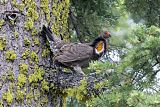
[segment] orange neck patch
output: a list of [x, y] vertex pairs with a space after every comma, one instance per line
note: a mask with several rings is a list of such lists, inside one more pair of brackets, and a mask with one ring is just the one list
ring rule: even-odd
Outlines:
[[101, 41], [97, 44], [96, 49], [96, 53], [98, 53], [98, 54], [102, 52], [104, 49], [104, 43]]

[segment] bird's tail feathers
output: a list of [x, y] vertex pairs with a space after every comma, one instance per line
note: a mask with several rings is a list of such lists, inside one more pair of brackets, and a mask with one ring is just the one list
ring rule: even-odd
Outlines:
[[43, 36], [44, 34], [49, 42], [54, 42], [54, 38], [51, 31], [49, 27], [47, 29], [46, 26], [43, 26], [42, 31], [41, 32]]

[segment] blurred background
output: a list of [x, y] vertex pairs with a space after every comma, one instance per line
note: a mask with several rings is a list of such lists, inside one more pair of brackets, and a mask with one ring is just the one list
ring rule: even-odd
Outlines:
[[107, 53], [104, 57], [102, 62], [97, 61], [90, 63], [90, 67], [85, 70], [87, 74], [94, 72], [99, 76], [103, 77], [105, 81], [103, 81], [101, 85], [97, 84], [96, 88], [105, 87], [105, 91], [94, 98], [92, 98], [88, 101], [81, 102], [77, 94], [73, 97], [69, 97], [67, 101], [67, 107], [86, 107], [84, 106], [93, 107], [160, 107], [160, 72], [160, 32], [160, 0], [75, 0], [71, 0], [70, 10], [69, 15], [69, 32], [71, 36], [71, 41], [78, 42], [89, 42], [98, 36], [101, 31], [109, 31], [112, 36], [109, 42]]

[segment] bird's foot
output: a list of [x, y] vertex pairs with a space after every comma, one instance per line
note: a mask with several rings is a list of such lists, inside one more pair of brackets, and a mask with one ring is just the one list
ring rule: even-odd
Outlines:
[[73, 68], [76, 73], [83, 75], [85, 75], [81, 68], [82, 67], [76, 66]]

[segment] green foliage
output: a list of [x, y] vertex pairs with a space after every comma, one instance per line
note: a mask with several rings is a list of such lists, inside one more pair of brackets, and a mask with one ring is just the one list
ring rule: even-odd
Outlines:
[[117, 88], [113, 88], [112, 87], [111, 92], [106, 92], [102, 94], [98, 97], [94, 98], [90, 101], [88, 101], [88, 105], [92, 107], [96, 107], [94, 106], [99, 107], [128, 107], [126, 101], [128, 98], [129, 92], [125, 90], [120, 90]]
[[90, 70], [94, 70], [98, 73], [107, 72], [107, 69], [111, 69], [115, 67], [115, 65], [114, 64], [107, 61], [106, 62], [94, 61], [95, 62], [91, 62], [89, 65], [88, 69]]
[[119, 91], [115, 92], [115, 91], [111, 93], [105, 93], [99, 97], [95, 98], [91, 101], [88, 102], [88, 105], [92, 107], [120, 107], [125, 107], [123, 106], [128, 107], [158, 107], [160, 103], [160, 99], [159, 101], [160, 96], [159, 93], [153, 94], [151, 94], [139, 91], [133, 90], [129, 92], [117, 92]]
[[[152, 85], [156, 85], [156, 76], [159, 71], [159, 67], [160, 61], [159, 57], [160, 51], [160, 28], [153, 26], [149, 27], [149, 28], [144, 25], [136, 25], [128, 35], [128, 38], [124, 41], [128, 44], [124, 47], [124, 52], [121, 57], [121, 62], [116, 66], [112, 67], [113, 69], [113, 73], [107, 78], [106, 83], [104, 86], [107, 86], [110, 91], [110, 93], [105, 92], [104, 94], [100, 95], [100, 98], [93, 98], [92, 101], [87, 103], [92, 107], [92, 106], [103, 107], [153, 107], [158, 107], [159, 103], [159, 93], [158, 91], [156, 96], [156, 93], [150, 94], [152, 93], [147, 93], [140, 91], [149, 88], [154, 86]], [[105, 69], [107, 70], [107, 68], [103, 67], [103, 64], [99, 63], [94, 63], [90, 66], [98, 71], [100, 69], [101, 73], [100, 74], [104, 73]], [[99, 86], [101, 87], [99, 83], [95, 88]], [[110, 67], [106, 64], [106, 66]]]
[[[120, 73], [121, 72], [128, 72], [129, 75], [133, 78], [134, 78], [134, 81], [131, 82], [137, 83], [141, 86], [140, 87], [149, 86], [149, 83], [152, 83], [155, 77], [159, 70], [158, 67], [156, 70], [155, 67], [157, 67], [159, 65], [159, 61], [160, 47], [159, 48], [160, 42], [160, 37], [159, 39], [160, 33], [160, 29], [156, 27], [152, 26], [149, 28], [143, 25], [140, 25], [135, 27], [137, 28], [130, 33], [129, 46], [130, 48], [122, 61], [122, 64], [120, 64], [118, 69]], [[127, 71], [131, 71], [129, 72]]]
[[131, 17], [137, 22], [144, 20], [145, 21], [145, 25], [146, 24], [149, 26], [153, 25], [158, 26], [160, 26], [160, 21], [159, 23], [160, 16], [159, 18], [160, 12], [160, 4], [159, 0], [124, 0], [124, 4], [127, 10], [127, 11], [131, 13]]
[[129, 106], [138, 107], [138, 106], [145, 107], [158, 107], [160, 103], [160, 99], [159, 101], [160, 96], [159, 93], [154, 94], [150, 94], [143, 92], [141, 92], [133, 90], [130, 94], [128, 100], [127, 98], [127, 103]]
[[117, 19], [121, 16], [122, 12], [120, 12], [120, 7], [118, 0], [107, 1], [105, 0], [89, 0], [91, 1], [82, 0], [74, 1], [76, 0], [71, 0], [71, 5], [70, 10], [72, 11], [69, 18], [70, 18], [70, 27], [74, 29], [76, 31], [78, 39], [82, 42], [86, 41], [90, 41], [93, 38], [97, 37], [102, 30], [102, 29], [106, 27], [110, 27], [115, 25], [118, 23]]

